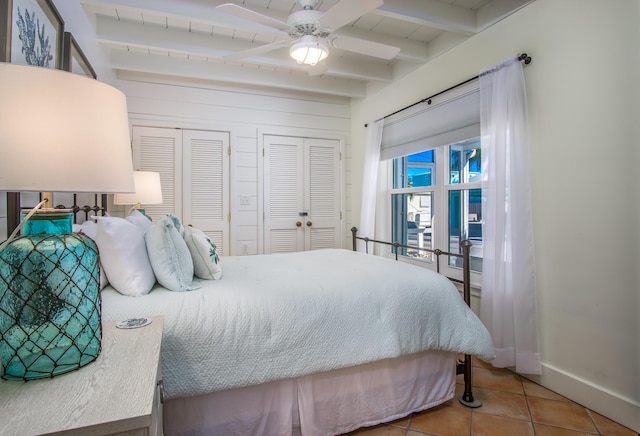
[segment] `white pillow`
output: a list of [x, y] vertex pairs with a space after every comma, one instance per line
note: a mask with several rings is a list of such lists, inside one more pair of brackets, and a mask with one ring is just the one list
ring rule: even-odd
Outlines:
[[95, 241], [96, 240], [97, 226], [96, 222], [88, 220], [80, 224], [72, 224], [73, 232], [79, 233], [81, 231], [89, 237]]
[[133, 296], [141, 296], [147, 294], [152, 288], [155, 283], [155, 276], [147, 252], [144, 236], [141, 230], [134, 224], [122, 218], [114, 217], [102, 217], [98, 220], [96, 240], [102, 264], [109, 282], [117, 291], [124, 295]]
[[143, 214], [139, 211], [134, 209], [125, 219], [130, 222], [136, 225], [144, 234], [152, 226], [152, 222], [147, 216]]
[[189, 250], [184, 240], [178, 231], [171, 216], [167, 215], [153, 223], [145, 235], [147, 250], [157, 281], [166, 288], [172, 291], [189, 291], [197, 288], [192, 286], [194, 267]]
[[199, 278], [203, 279], [216, 280], [222, 278], [222, 269], [220, 259], [218, 255], [216, 246], [204, 232], [193, 227], [187, 226], [184, 231], [184, 238], [191, 255], [193, 262], [195, 275]]
[[[73, 224], [73, 232], [78, 233], [82, 232], [83, 233], [90, 238], [95, 242], [96, 241], [97, 225], [95, 222], [87, 220], [81, 224]], [[99, 289], [101, 290], [108, 285], [108, 281], [100, 259], [100, 268]]]

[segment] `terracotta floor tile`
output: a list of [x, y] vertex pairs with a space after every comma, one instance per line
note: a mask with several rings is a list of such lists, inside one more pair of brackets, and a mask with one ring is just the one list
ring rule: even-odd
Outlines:
[[462, 375], [458, 375], [454, 398], [435, 408], [383, 425], [357, 430], [347, 436], [500, 436], [591, 436], [595, 435], [610, 436], [640, 436], [639, 434], [560, 395], [508, 370], [494, 368], [486, 364], [474, 364], [474, 397], [483, 403], [481, 408], [472, 409], [460, 404], [459, 399], [463, 395], [464, 388]]
[[410, 425], [410, 429], [432, 435], [447, 436], [453, 436], [470, 435], [471, 409], [465, 410], [447, 406], [440, 406], [438, 407], [415, 415], [411, 418]]
[[400, 428], [391, 426], [381, 425], [367, 428], [363, 428], [347, 434], [349, 436], [405, 436], [405, 429]]
[[486, 362], [478, 358], [474, 357], [472, 361], [473, 368], [474, 367], [478, 367], [490, 369], [495, 369], [490, 362]]
[[525, 395], [479, 388], [474, 389], [474, 398], [482, 402], [482, 407], [473, 410], [474, 414], [479, 413], [499, 416], [509, 418], [530, 421], [531, 419]]
[[525, 421], [479, 413], [472, 412], [472, 432], [473, 436], [534, 436], [533, 426], [530, 421]]
[[524, 390], [520, 376], [508, 370], [500, 369], [474, 368], [472, 382], [473, 386], [508, 392], [523, 394]]
[[544, 387], [525, 378], [521, 378], [523, 383], [524, 391], [527, 396], [531, 396], [535, 397], [561, 401], [571, 402], [570, 400]]
[[611, 436], [636, 436], [639, 434], [634, 431], [611, 420], [597, 413], [592, 411], [588, 411], [594, 421], [597, 428], [602, 435]]
[[534, 427], [536, 436], [593, 436], [594, 433], [590, 433], [572, 430], [567, 429], [558, 427], [550, 426], [542, 424], [534, 423]]
[[388, 425], [401, 428], [404, 429], [408, 428], [410, 420], [410, 419], [411, 418], [407, 417], [406, 418], [402, 418], [395, 421], [389, 422]]
[[[460, 403], [459, 399], [461, 398], [464, 392], [464, 385], [462, 384], [456, 384], [454, 397], [450, 400], [444, 403], [444, 405], [451, 407], [464, 409], [462, 410], [469, 410], [469, 408]], [[474, 397], [475, 399], [475, 388], [473, 391]]]
[[589, 415], [584, 407], [571, 402], [552, 400], [534, 397], [526, 397], [529, 407], [533, 422], [543, 424], [590, 433], [598, 433]]

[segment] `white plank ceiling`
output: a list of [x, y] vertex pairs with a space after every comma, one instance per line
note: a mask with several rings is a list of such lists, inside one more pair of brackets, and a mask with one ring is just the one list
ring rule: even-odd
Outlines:
[[[289, 57], [287, 47], [239, 60], [224, 59], [225, 55], [290, 38], [286, 34], [261, 24], [233, 16], [216, 8], [219, 4], [232, 2], [264, 15], [286, 22], [288, 15], [301, 9], [295, 0], [80, 0], [95, 25], [99, 41], [108, 53], [112, 67], [120, 74], [130, 73], [193, 81], [238, 84], [360, 98], [401, 77], [527, 4], [532, 0], [384, 0], [384, 5], [336, 30], [335, 34], [363, 39], [398, 47], [401, 51], [392, 60], [386, 60], [333, 48], [327, 59], [314, 67], [299, 65]], [[339, 0], [321, 0], [317, 9], [325, 13]]]

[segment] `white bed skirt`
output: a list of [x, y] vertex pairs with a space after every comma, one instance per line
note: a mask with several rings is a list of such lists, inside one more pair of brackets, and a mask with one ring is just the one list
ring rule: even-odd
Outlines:
[[457, 354], [443, 351], [429, 351], [394, 359], [389, 359], [349, 368], [230, 390], [199, 396], [167, 400], [164, 405], [164, 432], [165, 436], [182, 435], [257, 435], [311, 435], [316, 436], [342, 434], [364, 426], [374, 425], [395, 420], [414, 412], [431, 408], [453, 398], [455, 391], [455, 370]]

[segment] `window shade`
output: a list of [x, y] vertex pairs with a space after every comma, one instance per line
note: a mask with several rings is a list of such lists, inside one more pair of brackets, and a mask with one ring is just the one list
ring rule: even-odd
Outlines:
[[478, 79], [473, 81], [431, 99], [430, 105], [424, 102], [386, 118], [383, 130], [381, 149], [381, 160], [396, 158], [441, 146], [458, 142], [480, 136], [480, 119], [479, 90]]

